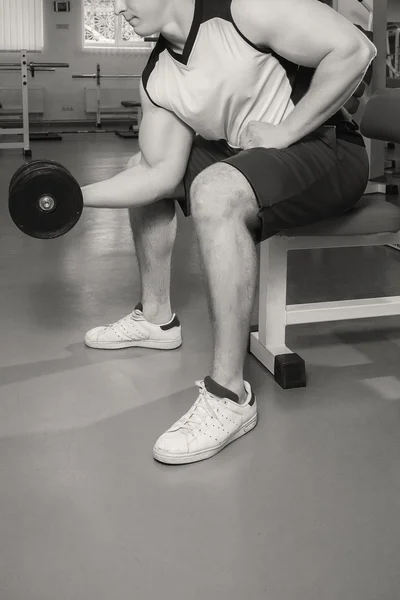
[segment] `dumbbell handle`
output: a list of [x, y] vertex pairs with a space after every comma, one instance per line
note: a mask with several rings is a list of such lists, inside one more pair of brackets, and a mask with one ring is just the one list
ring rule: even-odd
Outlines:
[[42, 196], [39, 200], [39, 208], [45, 212], [51, 212], [55, 207], [55, 201], [53, 197], [48, 195], [44, 195], [46, 196]]

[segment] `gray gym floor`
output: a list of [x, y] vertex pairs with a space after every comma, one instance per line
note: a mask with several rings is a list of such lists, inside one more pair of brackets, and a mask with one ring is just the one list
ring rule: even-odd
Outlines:
[[[192, 405], [197, 396], [195, 381], [209, 373], [212, 338], [192, 221], [179, 215], [179, 228], [173, 263], [172, 304], [183, 325], [184, 346], [173, 352], [147, 350], [99, 351], [84, 347], [83, 338], [87, 329], [122, 318], [140, 299], [139, 277], [126, 211], [86, 209], [76, 229], [58, 240], [40, 241], [24, 236], [13, 226], [8, 215], [7, 187], [11, 175], [22, 162], [20, 151], [2, 151], [0, 179], [0, 312], [0, 600], [285, 600], [397, 600], [400, 582], [400, 317], [291, 327], [287, 344], [307, 361], [309, 382], [306, 389], [282, 391], [255, 357], [247, 356], [246, 375], [257, 395], [260, 421], [254, 431], [209, 460], [189, 466], [168, 467], [152, 460], [152, 447], [156, 439]], [[400, 252], [388, 248], [302, 251], [290, 254], [289, 303], [350, 298], [400, 293]], [[65, 136], [63, 142], [33, 143], [33, 158], [50, 158], [64, 163], [82, 184], [104, 179], [120, 170], [137, 148], [136, 140], [122, 140], [111, 134]]]

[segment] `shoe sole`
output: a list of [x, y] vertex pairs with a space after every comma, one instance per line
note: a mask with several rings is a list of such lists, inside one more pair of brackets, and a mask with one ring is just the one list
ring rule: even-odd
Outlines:
[[113, 350], [131, 348], [136, 347], [165, 350], [170, 350], [178, 348], [182, 345], [182, 339], [178, 338], [174, 340], [162, 341], [156, 341], [148, 340], [125, 342], [98, 342], [87, 340], [85, 337], [85, 345], [91, 348], [100, 349]]
[[214, 448], [196, 452], [197, 453], [178, 455], [171, 455], [159, 451], [153, 448], [153, 457], [158, 461], [167, 464], [187, 464], [205, 460], [212, 457], [218, 453], [231, 443], [248, 433], [256, 427], [258, 419], [257, 412], [249, 421], [242, 425], [242, 426], [234, 435], [219, 446]]

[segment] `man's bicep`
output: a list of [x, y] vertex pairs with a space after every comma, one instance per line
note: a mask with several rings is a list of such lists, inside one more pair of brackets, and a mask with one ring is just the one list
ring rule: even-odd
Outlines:
[[154, 167], [164, 165], [168, 167], [169, 174], [177, 181], [176, 186], [181, 180], [185, 172], [193, 141], [194, 135], [193, 130], [180, 120], [175, 114], [162, 108], [155, 106], [149, 99], [141, 85], [142, 119], [139, 134], [139, 145], [142, 156], [141, 160], [150, 167]]

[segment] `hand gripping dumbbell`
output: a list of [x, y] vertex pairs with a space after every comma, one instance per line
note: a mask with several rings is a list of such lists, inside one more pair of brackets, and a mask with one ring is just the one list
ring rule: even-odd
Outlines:
[[16, 226], [24, 233], [32, 237], [40, 239], [52, 239], [63, 235], [72, 229], [80, 218], [83, 210], [83, 198], [81, 187], [68, 170], [60, 164], [50, 160], [36, 160], [25, 164], [18, 169], [11, 179], [9, 187], [9, 209], [10, 215]]

